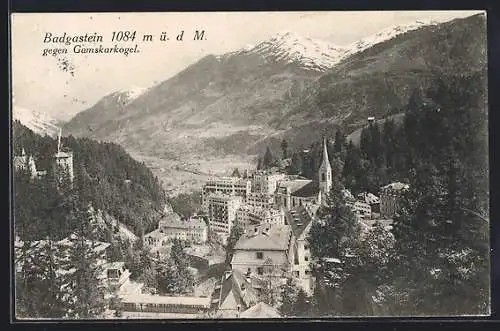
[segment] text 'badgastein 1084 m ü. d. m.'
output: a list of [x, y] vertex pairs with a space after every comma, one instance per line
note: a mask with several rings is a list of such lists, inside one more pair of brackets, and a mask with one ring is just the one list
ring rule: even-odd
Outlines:
[[[138, 45], [125, 45], [121, 46], [117, 44], [106, 46], [102, 44], [104, 40], [103, 36], [97, 33], [91, 34], [87, 33], [79, 35], [68, 35], [66, 32], [61, 35], [54, 35], [50, 32], [46, 32], [43, 41], [46, 44], [55, 44], [67, 46], [73, 46], [70, 50], [66, 47], [46, 48], [41, 52], [43, 56], [51, 55], [56, 56], [60, 54], [66, 54], [71, 52], [77, 54], [122, 54], [127, 56], [131, 53], [139, 53]], [[118, 32], [113, 32], [111, 39], [112, 42], [134, 42], [136, 31], [120, 31]]]

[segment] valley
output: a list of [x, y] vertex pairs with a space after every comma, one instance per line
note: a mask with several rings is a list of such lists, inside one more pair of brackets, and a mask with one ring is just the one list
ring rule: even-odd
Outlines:
[[[93, 106], [79, 113], [63, 125], [64, 134], [118, 143], [139, 160], [145, 162], [163, 182], [166, 190], [172, 194], [183, 191], [188, 192], [211, 175], [225, 174], [236, 167], [247, 168], [255, 166], [258, 155], [262, 155], [268, 146], [276, 152], [282, 140], [286, 139], [291, 149], [306, 149], [323, 135], [333, 136], [338, 129], [355, 137], [365, 125], [368, 117], [374, 117], [378, 121], [404, 112], [403, 108], [417, 89], [427, 89], [437, 77], [474, 74], [484, 66], [485, 43], [483, 25], [478, 22], [483, 19], [478, 15], [439, 24], [433, 21], [418, 21], [407, 25], [391, 27], [346, 46], [333, 45], [289, 32], [282, 32], [253, 46], [220, 55], [207, 55], [172, 77], [148, 88], [135, 87], [129, 90], [121, 90], [103, 97]], [[456, 45], [469, 45], [459, 49]]]

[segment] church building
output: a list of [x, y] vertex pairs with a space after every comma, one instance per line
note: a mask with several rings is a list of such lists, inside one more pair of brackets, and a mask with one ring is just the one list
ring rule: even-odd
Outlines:
[[322, 200], [331, 189], [332, 185], [332, 170], [328, 155], [326, 138], [323, 139], [323, 146], [322, 161], [318, 171], [318, 181], [302, 178], [289, 179], [278, 182], [278, 183], [275, 195], [275, 203], [279, 206], [290, 209], [311, 204], [321, 204]]

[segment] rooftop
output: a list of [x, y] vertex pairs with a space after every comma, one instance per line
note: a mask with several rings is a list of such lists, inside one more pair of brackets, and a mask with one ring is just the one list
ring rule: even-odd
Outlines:
[[161, 233], [159, 229], [156, 229], [151, 232], [145, 235], [144, 237], [147, 238], [160, 239], [165, 237], [166, 235], [166, 234], [162, 232]]
[[[250, 228], [246, 234], [243, 234], [237, 242], [234, 248], [236, 250], [287, 250], [289, 242], [288, 241], [292, 230], [289, 225], [276, 225], [262, 224]], [[268, 229], [268, 231], [264, 230]]]
[[180, 296], [176, 297], [172, 296], [163, 296], [147, 294], [128, 293], [122, 296], [122, 302], [127, 303], [143, 303], [160, 304], [183, 305], [201, 305], [199, 306], [209, 307], [211, 298], [209, 297], [190, 297]]
[[301, 206], [286, 212], [285, 214], [287, 223], [290, 225], [293, 232], [296, 238], [300, 237], [312, 221], [311, 217], [305, 208]]
[[211, 178], [206, 181], [206, 184], [219, 183], [230, 183], [234, 184], [241, 183], [246, 185], [249, 181], [250, 180], [242, 178], [236, 177], [220, 177], [218, 178]]
[[249, 307], [254, 304], [258, 301], [258, 293], [251, 285], [244, 276], [243, 274], [236, 270], [233, 270], [228, 274], [223, 275], [223, 280], [221, 288], [220, 301], [220, 305], [226, 300], [229, 295], [233, 295], [234, 298], [237, 305], [241, 307]]
[[382, 187], [382, 189], [399, 190], [404, 190], [409, 189], [409, 185], [404, 183], [398, 182], [394, 182]]
[[56, 159], [57, 158], [67, 158], [72, 156], [73, 155], [71, 151], [60, 151], [55, 154]]
[[311, 182], [291, 193], [291, 195], [298, 197], [310, 197], [318, 195], [319, 191], [319, 184], [315, 181], [311, 181]]
[[313, 182], [312, 180], [308, 179], [290, 179], [292, 180], [287, 180], [281, 181], [278, 183], [278, 187], [286, 187], [290, 192], [292, 194], [307, 185]]
[[173, 213], [169, 213], [163, 217], [159, 222], [162, 226], [174, 228], [180, 228], [189, 229], [198, 228], [202, 228], [206, 227], [206, 223], [200, 218], [194, 217], [196, 218], [191, 218], [187, 220], [182, 220], [179, 215]]
[[279, 318], [281, 317], [277, 310], [273, 307], [263, 302], [260, 302], [246, 310], [242, 313], [240, 315], [241, 318]]

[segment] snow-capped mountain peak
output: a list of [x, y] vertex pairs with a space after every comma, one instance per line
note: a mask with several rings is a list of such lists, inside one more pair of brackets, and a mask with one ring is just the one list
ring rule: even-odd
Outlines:
[[30, 129], [36, 133], [43, 135], [48, 135], [54, 137], [58, 135], [59, 129], [57, 121], [46, 114], [25, 108], [13, 104], [12, 115], [13, 120], [19, 120], [22, 124]]
[[269, 60], [278, 62], [293, 63], [304, 69], [318, 71], [322, 72], [330, 68], [337, 63], [343, 56], [347, 49], [343, 47], [330, 44], [328, 42], [317, 40], [307, 37], [303, 37], [296, 33], [289, 31], [281, 31], [267, 40], [255, 45], [247, 45], [241, 49], [234, 52], [227, 53], [216, 58], [221, 59], [227, 58], [234, 55], [247, 54], [259, 54]]
[[283, 31], [278, 33], [269, 39], [261, 43], [246, 52], [257, 53], [269, 58], [279, 61], [297, 64], [305, 69], [309, 69], [319, 71], [323, 71], [335, 65], [343, 56], [347, 49], [340, 46], [333, 45], [327, 42], [301, 36], [296, 33], [288, 31]]
[[393, 38], [401, 34], [411, 31], [416, 30], [425, 26], [436, 25], [440, 23], [440, 22], [432, 20], [419, 20], [403, 25], [396, 25], [388, 27], [382, 30], [377, 33], [367, 37], [355, 42], [348, 46], [349, 51], [344, 56], [348, 56], [362, 51], [377, 44], [382, 42]]
[[125, 89], [115, 92], [115, 94], [118, 98], [117, 101], [125, 105], [130, 103], [143, 94], [148, 90], [148, 88], [140, 87], [133, 87], [129, 89]]

